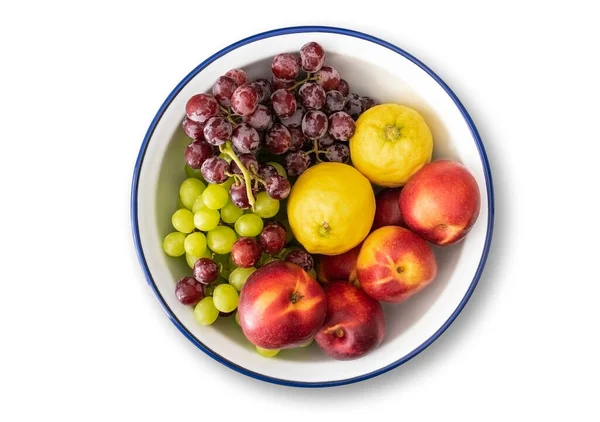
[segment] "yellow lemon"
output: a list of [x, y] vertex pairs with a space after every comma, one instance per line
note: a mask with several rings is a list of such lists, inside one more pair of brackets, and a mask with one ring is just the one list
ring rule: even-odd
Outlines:
[[397, 187], [402, 186], [422, 167], [431, 161], [433, 142], [431, 132], [422, 116], [413, 109], [397, 104], [382, 104], [371, 108], [361, 115], [357, 121], [355, 133], [350, 140], [351, 159], [354, 166], [372, 182], [378, 185], [389, 187]]
[[307, 170], [298, 178], [291, 191], [288, 201], [288, 217], [291, 229], [295, 237], [309, 253], [315, 253], [327, 255], [335, 255], [343, 253], [358, 245], [368, 234], [373, 222], [375, 210], [375, 199], [372, 187], [368, 179], [350, 165], [338, 163], [321, 163]]

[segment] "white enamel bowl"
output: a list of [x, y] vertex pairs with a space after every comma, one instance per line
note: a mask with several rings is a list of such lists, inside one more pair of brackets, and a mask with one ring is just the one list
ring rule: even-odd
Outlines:
[[[307, 387], [321, 387], [345, 384], [370, 378], [394, 368], [413, 357], [434, 341], [452, 322], [464, 306], [476, 285], [483, 269], [491, 240], [493, 224], [493, 197], [491, 175], [484, 149], [475, 127], [463, 106], [444, 82], [422, 63], [404, 51], [388, 43], [365, 34], [338, 28], [320, 27], [295, 27], [266, 32], [240, 41], [209, 57], [188, 75], [172, 92], [158, 111], [144, 139], [134, 171], [131, 208], [134, 240], [142, 267], [148, 282], [168, 316], [183, 334], [209, 356], [235, 370], [258, 379], [280, 384]], [[404, 303], [385, 307], [387, 333], [381, 346], [365, 357], [351, 361], [336, 361], [325, 356], [315, 344], [308, 348], [285, 351], [272, 359], [263, 358], [256, 353], [232, 318], [222, 318], [211, 327], [202, 327], [194, 322], [192, 310], [178, 302], [174, 294], [175, 281], [191, 272], [184, 259], [168, 258], [161, 249], [162, 238], [171, 231], [170, 216], [175, 211], [178, 188], [185, 175], [183, 169], [183, 153], [189, 141], [181, 129], [185, 103], [192, 94], [208, 91], [217, 77], [234, 68], [244, 68], [251, 78], [269, 77], [271, 57], [282, 52], [295, 52], [308, 41], [316, 41], [326, 48], [326, 62], [336, 67], [351, 86], [351, 91], [372, 97], [381, 102], [397, 102], [418, 110], [424, 117], [432, 131], [434, 140], [434, 158], [448, 158], [460, 161], [474, 174], [481, 191], [481, 212], [477, 222], [465, 240], [451, 247], [435, 249], [439, 268], [438, 276], [429, 287]]]

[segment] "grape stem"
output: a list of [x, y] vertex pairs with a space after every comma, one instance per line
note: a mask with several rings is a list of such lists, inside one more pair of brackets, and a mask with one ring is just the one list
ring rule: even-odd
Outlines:
[[292, 91], [294, 90], [305, 83], [309, 81], [314, 81], [318, 79], [317, 77], [312, 76], [312, 74], [308, 73], [307, 74], [306, 78], [302, 80], [297, 82], [293, 85], [291, 87], [287, 88], [288, 91]]
[[245, 182], [246, 191], [249, 204], [254, 211], [255, 199], [252, 192], [252, 178], [247, 168], [243, 164], [236, 154], [232, 147], [231, 141], [227, 141], [224, 145], [219, 145], [220, 152], [229, 156], [237, 165], [241, 171]]
[[238, 116], [230, 111], [230, 109], [223, 106], [219, 106], [220, 109], [222, 113], [224, 113], [226, 118], [231, 124], [236, 125], [240, 122], [236, 121], [236, 119], [240, 116]]
[[316, 139], [314, 140], [313, 141], [313, 149], [311, 152], [311, 153], [315, 153], [315, 156], [316, 160], [320, 163], [324, 161], [320, 158], [319, 153], [325, 153], [325, 151], [319, 150], [318, 140]]

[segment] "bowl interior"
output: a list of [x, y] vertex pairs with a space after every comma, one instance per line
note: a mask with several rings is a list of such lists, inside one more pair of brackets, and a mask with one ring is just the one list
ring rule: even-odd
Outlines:
[[[292, 383], [334, 382], [364, 376], [408, 357], [437, 333], [456, 311], [472, 285], [486, 246], [486, 237], [489, 215], [484, 164], [471, 129], [457, 105], [439, 83], [412, 61], [392, 50], [367, 40], [336, 33], [308, 32], [275, 36], [242, 45], [214, 59], [179, 88], [152, 129], [140, 169], [137, 200], [137, 218], [141, 247], [149, 275], [167, 311], [173, 319], [179, 322], [192, 340], [204, 346], [210, 353], [240, 370]], [[191, 274], [184, 258], [166, 257], [161, 248], [162, 238], [173, 229], [170, 223], [171, 214], [177, 209], [178, 187], [185, 177], [183, 153], [190, 140], [181, 129], [185, 103], [194, 93], [209, 91], [215, 79], [231, 68], [243, 67], [251, 78], [269, 77], [271, 57], [280, 52], [294, 52], [311, 39], [321, 43], [327, 51], [327, 64], [333, 65], [349, 83], [352, 92], [373, 97], [380, 102], [396, 102], [414, 108], [422, 114], [432, 131], [434, 140], [434, 158], [447, 158], [460, 161], [473, 173], [480, 187], [482, 201], [480, 217], [467, 238], [455, 246], [435, 249], [439, 270], [436, 280], [424, 290], [404, 303], [397, 305], [384, 305], [387, 328], [386, 338], [379, 348], [363, 358], [347, 362], [335, 361], [325, 356], [316, 345], [280, 353], [276, 359], [265, 359], [256, 354], [253, 347], [245, 338], [233, 318], [221, 318], [211, 327], [200, 327], [194, 321], [191, 308], [181, 305], [174, 296], [174, 284], [180, 277]]]

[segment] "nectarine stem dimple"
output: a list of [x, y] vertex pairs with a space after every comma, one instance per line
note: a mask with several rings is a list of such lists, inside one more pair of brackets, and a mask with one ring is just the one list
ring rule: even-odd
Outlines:
[[293, 303], [291, 304], [296, 304], [303, 296], [297, 292], [293, 292], [290, 296], [290, 301]]
[[398, 266], [396, 269], [397, 273], [399, 273], [399, 274], [403, 272], [404, 272], [404, 267]]
[[337, 337], [341, 338], [342, 337], [344, 336], [344, 331], [340, 328], [338, 328], [335, 333]]

